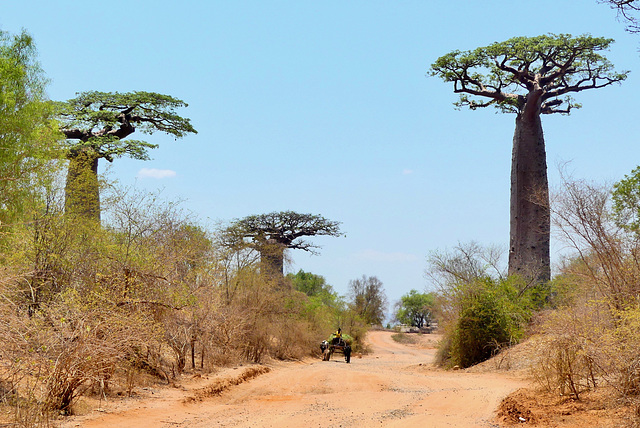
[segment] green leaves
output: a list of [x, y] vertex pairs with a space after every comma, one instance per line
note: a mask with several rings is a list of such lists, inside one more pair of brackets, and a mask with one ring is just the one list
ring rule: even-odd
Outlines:
[[157, 146], [140, 140], [123, 140], [136, 130], [149, 135], [159, 131], [181, 138], [190, 133], [197, 133], [188, 119], [177, 114], [176, 109], [188, 106], [183, 101], [168, 95], [140, 91], [128, 93], [89, 91], [78, 94], [76, 98], [63, 102], [56, 103], [56, 111], [61, 123], [61, 130], [66, 135], [70, 156], [88, 146], [102, 157], [110, 161], [117, 157], [128, 156], [141, 160], [148, 160], [148, 150]]
[[59, 134], [58, 136], [52, 118], [51, 105], [47, 102], [44, 90], [47, 81], [37, 61], [37, 53], [31, 36], [24, 32], [17, 35], [13, 35], [0, 31], [0, 220], [4, 222], [10, 221], [23, 209], [28, 197], [33, 194], [43, 178], [53, 169], [50, 160], [57, 156]]
[[534, 37], [517, 37], [470, 51], [454, 51], [439, 58], [433, 63], [429, 74], [453, 83], [455, 93], [460, 94], [460, 98], [455, 104], [457, 108], [466, 107], [472, 109], [493, 106], [503, 112], [520, 113], [527, 105], [537, 109], [538, 114], [563, 113], [568, 114], [572, 108], [580, 108], [566, 94], [605, 86], [625, 80], [628, 72], [615, 72], [611, 63], [599, 52], [608, 49], [613, 40], [589, 35], [574, 37], [568, 34], [550, 34]]
[[625, 178], [614, 184], [612, 194], [613, 208], [613, 212], [616, 223], [621, 228], [640, 234], [640, 167], [636, 167], [629, 175], [625, 175]]
[[433, 309], [435, 305], [435, 297], [433, 293], [420, 293], [416, 290], [412, 290], [401, 297], [396, 314], [396, 319], [401, 323], [421, 328], [425, 325], [429, 325], [431, 321]]

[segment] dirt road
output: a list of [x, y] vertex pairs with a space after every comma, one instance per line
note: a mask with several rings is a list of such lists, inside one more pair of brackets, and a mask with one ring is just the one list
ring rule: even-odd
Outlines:
[[[194, 390], [157, 390], [153, 396], [136, 402], [132, 405], [112, 402], [103, 406], [106, 412], [75, 418], [65, 423], [64, 427], [279, 427], [432, 427], [495, 427], [494, 412], [503, 397], [527, 383], [519, 379], [502, 374], [488, 373], [445, 372], [432, 367], [437, 336], [423, 336], [422, 343], [415, 345], [403, 345], [394, 341], [389, 332], [369, 332], [368, 339], [373, 352], [361, 358], [352, 358], [351, 364], [346, 364], [340, 356], [329, 362], [309, 361], [298, 363], [275, 363], [270, 372], [231, 388], [216, 397], [210, 397], [198, 402], [185, 403], [184, 398], [194, 394]], [[187, 388], [201, 387], [212, 382], [212, 378]], [[246, 369], [239, 367], [235, 373]]]

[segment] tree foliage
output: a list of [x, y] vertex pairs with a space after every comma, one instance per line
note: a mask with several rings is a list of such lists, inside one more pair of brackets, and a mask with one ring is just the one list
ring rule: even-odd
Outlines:
[[339, 298], [339, 297], [331, 285], [327, 284], [326, 279], [322, 276], [300, 270], [295, 274], [288, 274], [287, 278], [292, 282], [294, 289], [304, 293], [311, 298], [318, 299], [325, 304], [330, 306], [335, 305]]
[[372, 325], [382, 325], [385, 319], [385, 311], [387, 308], [387, 299], [382, 282], [375, 276], [368, 277], [364, 274], [361, 278], [349, 281], [348, 285], [352, 308], [362, 319], [366, 323]]
[[411, 290], [410, 292], [402, 296], [399, 302], [395, 316], [400, 323], [410, 325], [419, 328], [430, 325], [432, 320], [435, 301], [435, 296], [431, 293], [420, 293], [416, 290]]
[[275, 242], [288, 248], [305, 250], [313, 253], [319, 247], [308, 241], [302, 239], [302, 237], [323, 235], [334, 236], [342, 236], [339, 228], [340, 222], [329, 220], [319, 215], [297, 213], [292, 211], [284, 211], [265, 214], [248, 216], [235, 222], [236, 233], [242, 237], [250, 239], [252, 245], [260, 247], [268, 243]]
[[637, 234], [640, 233], [640, 167], [637, 167], [628, 175], [618, 182], [614, 184], [612, 194], [613, 210], [613, 214], [618, 225]]
[[574, 103], [569, 94], [603, 87], [626, 80], [627, 72], [615, 72], [611, 63], [600, 52], [608, 49], [613, 39], [585, 35], [576, 37], [566, 34], [550, 34], [534, 37], [517, 37], [470, 51], [454, 51], [439, 58], [431, 67], [431, 74], [453, 84], [455, 93], [461, 94], [456, 107], [467, 107], [471, 109], [492, 106], [503, 112], [518, 113], [523, 111], [527, 103], [534, 102], [540, 114], [562, 113], [567, 114], [574, 108], [580, 108], [579, 104]]
[[58, 137], [52, 115], [51, 107], [45, 96], [45, 86], [47, 82], [37, 60], [37, 52], [32, 37], [25, 32], [15, 35], [0, 31], [0, 214], [4, 223], [23, 209], [26, 198], [39, 186], [36, 180], [42, 179], [46, 171], [54, 168], [50, 160], [58, 155], [56, 151]]
[[259, 252], [264, 273], [269, 276], [283, 277], [284, 251], [288, 249], [301, 249], [315, 254], [318, 246], [301, 238], [309, 236], [341, 236], [340, 227], [340, 222], [329, 220], [319, 215], [298, 213], [291, 211], [284, 211], [265, 214], [248, 216], [242, 219], [235, 220], [225, 231], [225, 240], [228, 246], [239, 248], [249, 247]]
[[197, 133], [188, 119], [177, 114], [176, 109], [189, 106], [184, 102], [171, 96], [156, 93], [139, 91], [128, 93], [89, 91], [78, 94], [76, 98], [57, 103], [58, 115], [61, 122], [61, 129], [67, 139], [69, 157], [73, 157], [85, 150], [91, 150], [99, 158], [103, 158], [110, 162], [118, 157], [127, 156], [141, 160], [149, 160], [148, 150], [158, 146], [141, 140], [125, 140], [125, 138], [137, 131], [150, 135], [156, 132], [163, 132], [181, 138], [190, 133]]
[[177, 114], [175, 110], [188, 106], [183, 101], [168, 95], [140, 91], [128, 93], [90, 91], [78, 94], [76, 98], [56, 103], [57, 113], [60, 123], [60, 128], [66, 139], [66, 153], [70, 163], [67, 178], [66, 199], [67, 211], [89, 218], [100, 219], [99, 188], [97, 180], [98, 159], [105, 159], [110, 162], [119, 157], [127, 156], [140, 160], [149, 160], [148, 150], [158, 146], [142, 140], [125, 139], [137, 130], [149, 135], [159, 131], [180, 138], [190, 133], [197, 133], [188, 119]]

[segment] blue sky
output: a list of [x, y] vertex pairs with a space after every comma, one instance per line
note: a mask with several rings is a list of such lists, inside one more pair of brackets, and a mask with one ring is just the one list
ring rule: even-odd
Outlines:
[[[591, 34], [617, 39], [608, 55], [618, 69], [633, 71], [624, 85], [578, 94], [575, 98], [585, 106], [570, 116], [543, 117], [551, 185], [558, 185], [558, 165], [566, 163], [574, 176], [602, 182], [618, 180], [640, 163], [638, 107], [640, 68], [640, 36], [626, 34], [614, 11], [594, 0], [484, 1], [193, 1], [0, 1], [0, 29], [14, 33], [24, 28], [35, 37], [43, 69], [51, 80], [49, 97], [65, 101], [81, 91], [150, 91], [174, 95], [190, 104], [182, 113], [191, 119], [199, 134], [176, 141], [159, 133], [146, 139], [159, 145], [151, 161], [115, 160], [108, 174], [125, 184], [151, 190], [162, 188], [165, 198], [179, 199], [206, 224], [285, 209], [321, 215], [341, 222], [346, 237], [313, 239], [322, 247], [320, 257], [294, 251], [290, 271], [305, 270], [322, 275], [343, 295], [349, 280], [368, 275], [380, 278], [392, 303], [411, 289], [423, 290], [430, 285], [424, 277], [427, 254], [469, 241], [506, 246], [508, 242], [509, 177], [514, 116], [487, 111], [455, 111], [452, 86], [427, 75], [430, 64], [448, 51], [470, 49], [517, 36], [534, 36], [547, 33]], [[564, 249], [555, 243], [554, 258]]]

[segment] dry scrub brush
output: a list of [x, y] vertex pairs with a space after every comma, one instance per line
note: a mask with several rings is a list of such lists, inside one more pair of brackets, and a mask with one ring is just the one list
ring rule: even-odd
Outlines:
[[[5, 313], [3, 344], [10, 344], [5, 349], [4, 359], [8, 360], [9, 372], [23, 373], [25, 379], [38, 384], [37, 390], [25, 391], [40, 403], [42, 412], [54, 410], [70, 413], [73, 400], [88, 388], [97, 384], [103, 394], [118, 365], [134, 363], [132, 349], [142, 349], [157, 340], [157, 335], [147, 318], [147, 314], [121, 309], [99, 300], [89, 301], [79, 299], [79, 295], [72, 290], [67, 290], [54, 301], [43, 306], [31, 317], [13, 313]], [[18, 382], [18, 392], [24, 383]]]
[[267, 356], [279, 359], [300, 359], [309, 355], [320, 341], [323, 336], [317, 326], [308, 321], [307, 315], [304, 310], [307, 298], [304, 294], [290, 289], [282, 289], [279, 283], [265, 280], [259, 276], [251, 286], [242, 290], [229, 308], [236, 312], [236, 316], [240, 314], [242, 328], [238, 330], [242, 356], [251, 362], [261, 362]]
[[186, 370], [214, 371], [217, 366], [247, 361], [258, 362], [268, 358], [299, 359], [312, 354], [326, 334], [336, 312], [293, 289], [287, 281], [269, 281], [261, 274], [259, 259], [251, 252], [222, 249], [216, 237], [173, 203], [166, 203], [153, 194], [112, 188], [113, 193], [104, 200], [104, 225], [65, 215], [59, 198], [51, 197], [28, 221], [12, 228], [11, 233], [0, 236], [0, 399], [15, 412], [13, 420], [24, 424], [45, 422], [50, 415], [71, 413], [76, 399], [83, 394], [99, 394], [104, 398], [114, 393], [132, 393], [137, 380], [152, 378], [172, 383]]
[[536, 369], [536, 377], [546, 388], [579, 397], [583, 391], [605, 384], [618, 392], [618, 397], [640, 410], [640, 241], [637, 234], [622, 225], [615, 216], [611, 204], [611, 188], [582, 181], [565, 180], [563, 189], [555, 195], [552, 209], [556, 230], [560, 237], [575, 253], [564, 262], [554, 284], [560, 297], [558, 310], [550, 315], [544, 327], [549, 339], [541, 350], [543, 363]]

